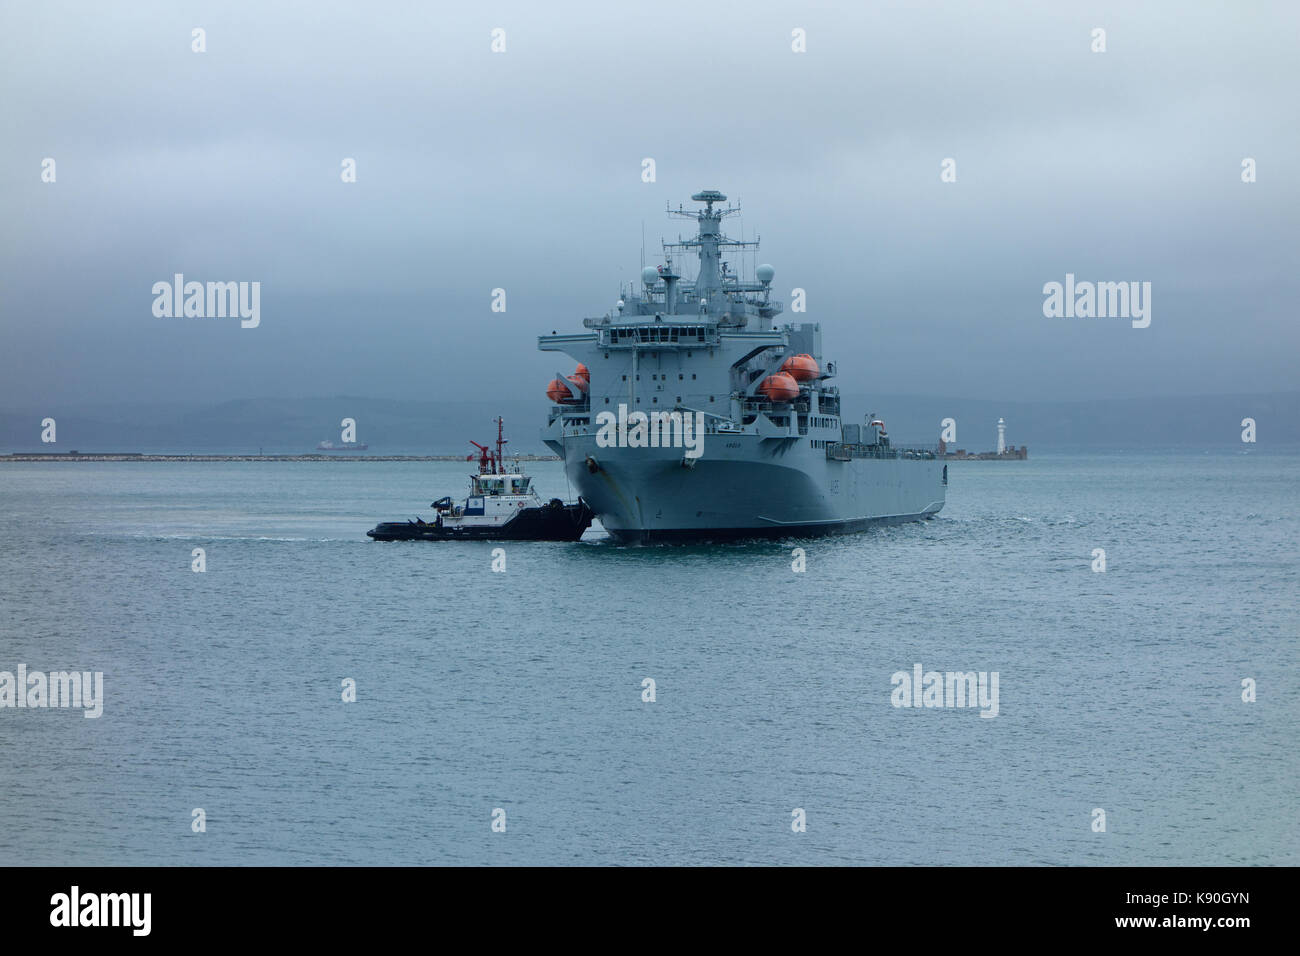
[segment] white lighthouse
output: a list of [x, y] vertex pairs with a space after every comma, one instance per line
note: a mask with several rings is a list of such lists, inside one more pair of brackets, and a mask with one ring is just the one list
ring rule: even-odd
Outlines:
[[997, 424], [997, 429], [998, 433], [997, 438], [996, 452], [999, 456], [1005, 453], [1005, 421], [1000, 417]]

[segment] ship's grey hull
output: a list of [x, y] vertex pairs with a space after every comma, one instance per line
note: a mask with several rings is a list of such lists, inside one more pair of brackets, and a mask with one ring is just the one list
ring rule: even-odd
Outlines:
[[824, 448], [812, 448], [806, 438], [762, 438], [752, 435], [708, 435], [703, 454], [691, 468], [683, 465], [683, 448], [600, 448], [589, 434], [550, 444], [564, 455], [567, 478], [598, 515], [603, 527], [619, 542], [638, 543], [766, 537], [796, 537], [857, 532], [875, 524], [921, 520], [935, 515], [944, 505], [944, 467], [941, 459], [859, 458], [846, 461], [828, 460]]

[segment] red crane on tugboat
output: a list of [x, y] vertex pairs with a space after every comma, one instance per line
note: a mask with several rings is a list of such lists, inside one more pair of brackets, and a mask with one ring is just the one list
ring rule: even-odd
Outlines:
[[[498, 435], [495, 454], [490, 450], [489, 446], [483, 445], [470, 439], [470, 443], [479, 449], [479, 474], [504, 474], [503, 457], [503, 446], [509, 441], [503, 438], [503, 418], [499, 417], [494, 420], [498, 425]], [[473, 460], [474, 456], [471, 452], [465, 460]]]

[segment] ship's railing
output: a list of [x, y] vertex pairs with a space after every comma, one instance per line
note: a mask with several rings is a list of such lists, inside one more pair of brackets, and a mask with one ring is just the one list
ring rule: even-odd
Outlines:
[[775, 415], [788, 415], [791, 410], [799, 414], [807, 415], [811, 410], [811, 402], [805, 398], [786, 402], [775, 403], [763, 396], [757, 397], [746, 397], [742, 399], [742, 410], [747, 415], [762, 412], [771, 417]]
[[575, 425], [588, 425], [591, 416], [590, 409], [590, 402], [579, 404], [552, 405], [548, 412], [547, 425], [553, 425], [558, 419], [564, 419], [564, 426]]
[[826, 458], [833, 460], [846, 461], [854, 459], [898, 459], [933, 460], [940, 457], [938, 445], [861, 444], [840, 442], [829, 442], [826, 447]]

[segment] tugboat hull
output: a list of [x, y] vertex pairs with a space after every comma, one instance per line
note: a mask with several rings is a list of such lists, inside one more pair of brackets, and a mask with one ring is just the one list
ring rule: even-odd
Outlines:
[[596, 514], [581, 498], [576, 504], [552, 504], [541, 507], [525, 508], [509, 520], [499, 525], [463, 523], [445, 519], [438, 523], [404, 522], [384, 522], [365, 534], [376, 541], [508, 540], [519, 541], [577, 541], [590, 526]]

